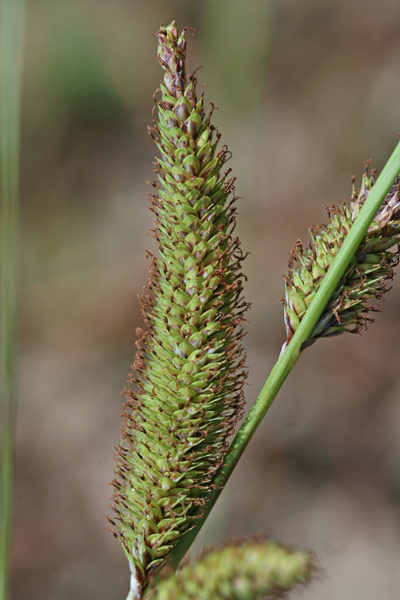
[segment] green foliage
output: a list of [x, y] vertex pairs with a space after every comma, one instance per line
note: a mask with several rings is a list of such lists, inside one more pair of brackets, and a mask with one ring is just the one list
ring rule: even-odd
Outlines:
[[69, 5], [62, 8], [57, 26], [57, 43], [54, 48], [49, 59], [49, 63], [45, 72], [44, 83], [57, 98], [58, 110], [62, 111], [62, 118], [67, 118], [68, 128], [78, 132], [105, 127], [111, 123], [123, 122], [125, 113], [123, 104], [115, 89], [111, 80], [88, 32], [83, 23], [79, 21], [79, 16], [75, 14], [76, 7]]
[[[321, 337], [336, 335], [345, 331], [358, 332], [372, 320], [368, 314], [375, 308], [370, 303], [371, 299], [380, 300], [386, 289], [385, 281], [393, 277], [393, 268], [398, 262], [398, 246], [400, 239], [400, 210], [399, 193], [400, 177], [391, 188], [345, 272], [343, 277], [319, 319], [306, 345]], [[285, 323], [289, 342], [316, 294], [325, 275], [342, 245], [354, 221], [358, 215], [374, 183], [374, 176], [370, 174], [367, 166], [359, 193], [354, 191], [349, 206], [343, 204], [328, 210], [329, 218], [328, 224], [310, 229], [310, 245], [305, 249], [299, 241], [291, 252], [286, 280], [285, 309]]]
[[[218, 117], [227, 121], [227, 116], [231, 111], [230, 118], [231, 126], [239, 129], [241, 135], [245, 134], [249, 122], [257, 113], [258, 105], [263, 96], [264, 76], [267, 65], [268, 48], [271, 42], [271, 20], [273, 9], [270, 2], [263, 0], [254, 0], [246, 5], [228, 0], [203, 0], [201, 43], [201, 51], [214, 66], [207, 79], [207, 86], [218, 95], [218, 104], [225, 100], [223, 114]], [[236, 31], [240, 31], [240, 35], [232, 35]], [[249, 159], [254, 160], [249, 152]], [[245, 120], [246, 127], [242, 127]]]
[[150, 588], [147, 596], [148, 600], [254, 600], [265, 595], [282, 598], [284, 593], [297, 584], [308, 582], [313, 572], [312, 558], [305, 552], [294, 552], [277, 543], [270, 543], [262, 544], [250, 541], [238, 546], [229, 546], [221, 550], [214, 550], [191, 566], [186, 566], [175, 575], [166, 580], [159, 582], [156, 589]]
[[183, 533], [188, 530], [205, 499], [227, 449], [227, 440], [241, 414], [245, 372], [243, 352], [239, 341], [243, 334], [241, 323], [247, 305], [242, 298], [241, 252], [238, 239], [231, 236], [234, 225], [233, 184], [221, 170], [228, 156], [227, 148], [217, 149], [218, 136], [205, 113], [203, 95], [197, 99], [194, 78], [185, 75], [185, 32], [179, 35], [174, 23], [159, 31], [159, 60], [165, 72], [161, 90], [156, 126], [151, 130], [160, 152], [157, 169], [156, 196], [152, 198], [152, 207], [157, 219], [155, 235], [159, 243], [159, 258], [153, 258], [149, 285], [152, 297], [144, 296], [143, 307], [148, 331], [141, 334], [133, 367], [134, 373], [129, 384], [121, 441], [117, 450], [114, 507], [117, 517], [112, 521], [115, 534], [121, 541], [132, 570], [132, 588], [138, 596], [149, 573], [163, 562]]

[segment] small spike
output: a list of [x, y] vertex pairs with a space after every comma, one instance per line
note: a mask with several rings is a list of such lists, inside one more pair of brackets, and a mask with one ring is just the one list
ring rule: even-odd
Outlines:
[[[370, 312], [376, 310], [371, 300], [381, 300], [386, 290], [386, 281], [393, 278], [393, 268], [399, 260], [400, 226], [400, 177], [398, 177], [388, 194], [368, 230], [344, 276], [308, 340], [303, 347], [308, 346], [320, 337], [327, 337], [347, 331], [358, 333], [371, 321]], [[286, 291], [284, 304], [287, 345], [297, 328], [320, 285], [322, 280], [343, 242], [367, 197], [375, 180], [369, 173], [370, 164], [367, 163], [360, 191], [356, 194], [353, 181], [353, 193], [349, 206], [341, 204], [328, 210], [329, 220], [328, 224], [310, 230], [310, 244], [306, 249], [298, 242], [290, 254], [289, 267], [286, 276]]]
[[147, 596], [149, 600], [219, 600], [223, 598], [231, 600], [255, 600], [262, 597], [281, 599], [295, 585], [307, 583], [315, 570], [311, 556], [307, 552], [292, 551], [275, 542], [261, 543], [250, 541], [240, 545], [231, 545], [220, 550], [213, 550], [193, 564], [182, 568], [178, 573], [158, 582], [156, 588], [150, 588]]

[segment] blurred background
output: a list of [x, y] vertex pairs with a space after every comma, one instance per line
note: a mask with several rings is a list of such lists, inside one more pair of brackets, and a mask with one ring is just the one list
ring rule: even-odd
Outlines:
[[[36, 0], [27, 4], [22, 121], [22, 180], [20, 258], [20, 362], [16, 518], [13, 554], [12, 600], [72, 599], [120, 600], [126, 597], [129, 571], [121, 549], [105, 526], [113, 474], [113, 447], [119, 438], [122, 389], [134, 354], [135, 328], [142, 325], [137, 296], [148, 277], [145, 250], [155, 242], [145, 234], [154, 221], [146, 200], [156, 150], [146, 132], [153, 106], [152, 95], [162, 75], [156, 60], [156, 29], [175, 18], [180, 26], [195, 26], [196, 36], [188, 35], [189, 72], [202, 64], [197, 80], [206, 82], [206, 99], [218, 106], [213, 118], [233, 154], [231, 164], [240, 196], [238, 232], [249, 255], [245, 263], [247, 299], [252, 302], [245, 344], [251, 373], [246, 391], [248, 403], [254, 400], [278, 354], [284, 338], [281, 299], [288, 252], [298, 238], [307, 239], [307, 226], [325, 221], [325, 206], [350, 198], [351, 174], [361, 175], [365, 159], [373, 158], [375, 167], [382, 168], [399, 135], [400, 76], [399, 0], [296, 0], [227, 0], [192, 2], [177, 0]], [[323, 571], [313, 586], [292, 595], [305, 600], [397, 599], [400, 586], [400, 347], [398, 343], [400, 284], [396, 279], [375, 322], [365, 334], [320, 341], [305, 352], [248, 448], [202, 534], [197, 547], [231, 537], [263, 534], [315, 551]]]

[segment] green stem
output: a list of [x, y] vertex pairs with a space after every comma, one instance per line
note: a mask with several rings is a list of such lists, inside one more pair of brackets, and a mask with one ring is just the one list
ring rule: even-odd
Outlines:
[[400, 172], [400, 143], [398, 143], [367, 198], [365, 203], [342, 246], [324, 278], [316, 295], [289, 344], [285, 348], [272, 370], [260, 393], [238, 431], [225, 458], [224, 464], [215, 480], [215, 488], [210, 492], [204, 511], [192, 529], [184, 535], [173, 551], [171, 558], [173, 565], [177, 567], [193, 542], [209, 513], [213, 507], [252, 436], [271, 405], [283, 383], [299, 357], [303, 345], [309, 338], [321, 315], [338, 285], [363, 238], [366, 234], [369, 226], [395, 179]]
[[23, 18], [24, 0], [2, 0], [0, 18], [0, 188], [1, 195], [0, 210], [0, 255], [1, 259], [0, 288], [0, 600], [5, 600], [7, 594], [12, 512], [14, 492], [14, 439], [15, 417], [16, 375], [16, 285], [15, 281], [18, 216], [19, 131], [19, 119]]

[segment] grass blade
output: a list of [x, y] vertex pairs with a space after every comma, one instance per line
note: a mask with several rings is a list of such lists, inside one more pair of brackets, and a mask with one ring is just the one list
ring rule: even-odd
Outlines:
[[14, 447], [16, 379], [16, 258], [18, 215], [19, 159], [19, 117], [23, 30], [24, 0], [2, 0], [0, 8], [0, 190], [1, 197], [0, 210], [0, 252], [1, 258], [0, 289], [0, 600], [5, 600], [7, 593], [13, 497]]

